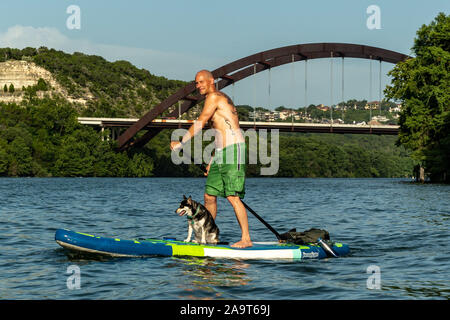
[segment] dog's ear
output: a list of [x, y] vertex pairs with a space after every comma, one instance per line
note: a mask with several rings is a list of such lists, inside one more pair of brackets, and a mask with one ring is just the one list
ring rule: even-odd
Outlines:
[[192, 199], [190, 195], [187, 199], [187, 201], [190, 205], [192, 203]]
[[187, 200], [186, 196], [184, 194], [183, 196], [183, 200]]

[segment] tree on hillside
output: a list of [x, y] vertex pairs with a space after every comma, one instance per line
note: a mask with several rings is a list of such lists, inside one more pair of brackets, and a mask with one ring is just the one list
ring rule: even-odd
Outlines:
[[36, 89], [39, 91], [46, 91], [48, 90], [48, 86], [45, 80], [41, 78], [40, 77], [36, 86]]
[[419, 161], [429, 175], [432, 181], [443, 181], [450, 182], [450, 49], [450, 16], [441, 13], [428, 25], [424, 25], [418, 30], [412, 50], [416, 57], [397, 64], [389, 74], [392, 78], [392, 85], [387, 87], [385, 91], [387, 97], [402, 101], [403, 106], [399, 121], [400, 129], [398, 142], [413, 151], [413, 158]]

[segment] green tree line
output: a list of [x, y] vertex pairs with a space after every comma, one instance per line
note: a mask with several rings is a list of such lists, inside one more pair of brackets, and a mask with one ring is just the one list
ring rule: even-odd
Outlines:
[[[142, 148], [119, 153], [115, 151], [115, 142], [107, 139], [108, 129], [103, 134], [91, 127], [80, 125], [77, 120], [78, 114], [76, 108], [64, 99], [47, 97], [30, 101], [25, 100], [20, 104], [10, 104], [0, 103], [0, 176], [77, 177], [139, 177], [162, 176], [202, 176], [200, 169], [194, 165], [175, 165], [171, 160], [170, 144], [171, 130], [164, 130], [149, 143]], [[404, 148], [395, 146], [395, 137], [385, 136], [365, 136], [322, 134], [280, 134], [279, 170], [276, 176], [281, 177], [402, 177], [410, 175], [414, 164]], [[248, 165], [248, 176], [259, 176], [261, 164]]]
[[153, 175], [153, 161], [147, 150], [135, 150], [128, 153], [115, 153], [113, 141], [102, 141], [102, 134], [92, 128], [80, 125], [77, 120], [77, 113], [75, 108], [62, 98], [56, 99], [46, 98], [20, 104], [0, 104], [0, 176], [73, 177], [77, 176], [116, 177], [140, 177]]

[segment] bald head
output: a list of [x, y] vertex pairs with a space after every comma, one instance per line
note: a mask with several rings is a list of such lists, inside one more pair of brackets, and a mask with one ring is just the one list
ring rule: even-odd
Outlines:
[[201, 75], [207, 80], [212, 79], [214, 79], [214, 78], [211, 72], [207, 70], [204, 69], [204, 70], [199, 71], [196, 75], [197, 78], [200, 74]]
[[211, 72], [207, 70], [202, 70], [198, 72], [197, 73], [195, 79], [196, 88], [197, 88], [200, 93], [200, 94], [204, 95], [215, 91], [214, 78]]

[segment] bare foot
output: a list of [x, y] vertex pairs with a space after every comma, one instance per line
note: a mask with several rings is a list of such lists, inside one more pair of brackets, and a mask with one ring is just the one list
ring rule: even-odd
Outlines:
[[232, 245], [231, 246], [231, 247], [238, 248], [242, 248], [251, 247], [252, 245], [252, 244], [251, 240], [242, 240]]

